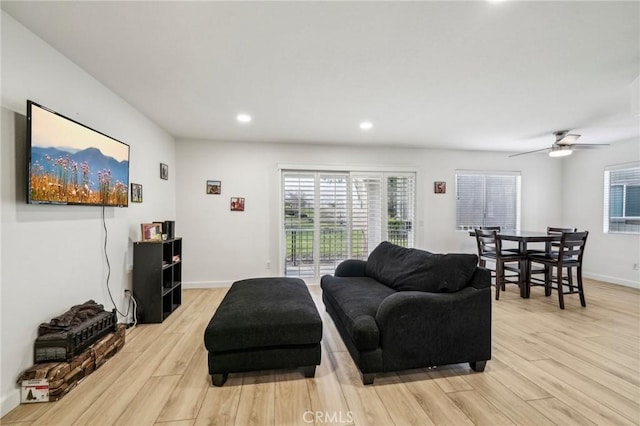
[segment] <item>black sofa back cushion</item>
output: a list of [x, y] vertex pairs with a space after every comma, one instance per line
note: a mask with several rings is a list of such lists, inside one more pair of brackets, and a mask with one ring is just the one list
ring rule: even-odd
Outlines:
[[423, 250], [401, 247], [385, 241], [373, 250], [368, 259], [365, 269], [366, 275], [379, 281], [397, 291], [422, 291], [436, 293], [456, 292], [467, 286], [476, 268], [478, 258], [475, 254], [435, 254]]

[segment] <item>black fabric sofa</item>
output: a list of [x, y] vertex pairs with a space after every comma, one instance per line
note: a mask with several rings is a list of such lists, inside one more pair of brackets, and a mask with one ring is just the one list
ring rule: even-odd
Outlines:
[[491, 304], [490, 271], [477, 267], [477, 256], [473, 254], [436, 254], [421, 250], [404, 248], [384, 241], [372, 252], [367, 261], [347, 260], [338, 265], [334, 275], [322, 276], [321, 283], [323, 302], [361, 374], [364, 385], [373, 383], [376, 373], [468, 362], [474, 371], [483, 371], [487, 360], [491, 359]]

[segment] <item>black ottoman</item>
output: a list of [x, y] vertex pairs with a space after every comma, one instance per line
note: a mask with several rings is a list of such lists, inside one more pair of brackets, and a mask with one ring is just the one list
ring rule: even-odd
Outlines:
[[257, 278], [235, 282], [229, 290], [206, 328], [204, 335], [205, 346], [208, 351], [208, 365], [213, 384], [221, 387], [227, 379], [228, 373], [259, 370], [303, 367], [305, 377], [314, 377], [315, 367], [320, 364], [321, 354], [322, 322], [306, 285], [301, 279], [287, 278]]

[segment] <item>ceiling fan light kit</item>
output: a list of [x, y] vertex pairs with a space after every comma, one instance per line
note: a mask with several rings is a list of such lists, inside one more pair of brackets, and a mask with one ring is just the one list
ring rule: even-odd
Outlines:
[[551, 157], [563, 157], [571, 155], [573, 151], [572, 150], [570, 146], [553, 145], [548, 155]]

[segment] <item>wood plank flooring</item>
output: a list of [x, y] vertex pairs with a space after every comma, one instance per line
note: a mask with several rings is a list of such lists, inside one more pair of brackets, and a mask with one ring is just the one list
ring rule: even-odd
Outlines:
[[57, 403], [22, 404], [0, 420], [0, 424], [39, 425], [290, 425], [582, 425], [640, 425], [640, 291], [597, 281], [585, 280], [587, 308], [581, 308], [577, 296], [567, 296], [565, 311], [558, 309], [557, 296], [545, 297], [541, 288], [534, 288], [530, 299], [521, 299], [513, 285], [493, 305], [493, 356], [483, 373], [475, 373], [465, 364], [381, 374], [376, 377], [374, 385], [363, 387], [357, 370], [322, 303], [320, 287], [310, 286], [311, 292], [323, 318], [322, 363], [317, 369], [315, 378], [305, 378], [299, 370], [263, 371], [231, 375], [223, 387], [211, 387], [203, 341], [203, 330], [228, 289], [196, 289], [183, 291], [183, 305], [162, 324], [138, 326], [128, 332], [124, 349]]

